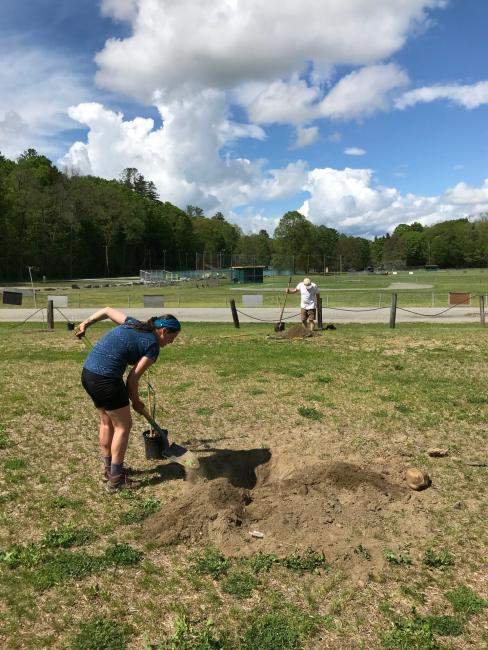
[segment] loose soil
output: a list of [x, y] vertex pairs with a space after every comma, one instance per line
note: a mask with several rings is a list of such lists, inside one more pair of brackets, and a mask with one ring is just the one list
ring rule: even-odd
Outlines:
[[283, 339], [308, 338], [313, 336], [316, 334], [302, 324], [301, 323], [285, 329], [283, 332], [278, 332], [273, 335], [268, 336], [269, 339]]
[[[305, 465], [299, 457], [272, 457], [268, 450], [260, 450], [219, 452], [201, 460], [201, 470], [185, 483], [182, 492], [159, 513], [146, 522], [146, 531], [149, 538], [163, 545], [180, 543], [215, 544], [224, 554], [245, 556], [260, 551], [281, 554], [311, 548], [324, 553], [328, 559], [362, 565], [366, 571], [371, 569], [371, 562], [382, 562], [382, 549], [389, 545], [395, 546], [413, 544], [427, 533], [428, 524], [424, 512], [425, 501], [431, 497], [411, 493], [404, 483], [404, 466], [389, 466], [379, 470], [367, 469], [351, 463], [319, 461]], [[352, 552], [361, 544], [372, 556], [369, 563]], [[265, 535], [262, 539], [254, 539], [249, 532], [257, 530]]]

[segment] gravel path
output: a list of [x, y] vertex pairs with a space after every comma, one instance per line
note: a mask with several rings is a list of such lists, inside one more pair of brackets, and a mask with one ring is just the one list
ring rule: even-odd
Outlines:
[[[479, 308], [469, 307], [453, 308], [437, 318], [431, 315], [440, 313], [443, 308], [428, 308], [420, 307], [410, 309], [422, 316], [399, 310], [397, 312], [397, 322], [427, 322], [458, 323], [479, 322]], [[389, 323], [389, 307], [370, 311], [362, 311], [358, 308], [351, 307], [344, 310], [328, 309], [323, 309], [323, 321], [335, 323]], [[171, 308], [171, 312], [184, 322], [232, 322], [230, 308]], [[0, 322], [21, 322], [35, 311], [31, 309], [3, 308], [0, 312]], [[260, 319], [276, 322], [279, 318], [280, 308], [243, 308], [245, 313]], [[67, 319], [77, 322], [85, 319], [94, 312], [97, 308], [68, 308], [61, 310]], [[132, 308], [124, 310], [127, 314], [140, 319], [145, 320], [154, 314], [154, 310], [145, 308]], [[42, 322], [46, 312], [43, 310], [32, 317], [29, 321], [34, 322]], [[297, 308], [286, 308], [284, 314], [285, 318], [297, 313]], [[258, 322], [246, 316], [239, 314], [240, 322]], [[55, 310], [55, 318], [56, 322], [65, 320], [61, 314]], [[286, 322], [299, 321], [298, 316]]]

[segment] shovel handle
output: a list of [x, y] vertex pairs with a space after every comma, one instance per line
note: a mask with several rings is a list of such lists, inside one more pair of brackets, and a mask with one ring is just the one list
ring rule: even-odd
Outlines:
[[280, 316], [278, 325], [281, 324], [284, 311], [286, 304], [288, 292], [292, 280], [292, 276], [290, 276], [287, 288], [285, 295], [285, 299], [284, 299], [282, 308]]
[[165, 430], [162, 429], [146, 409], [140, 412], [140, 413], [148, 422], [163, 438], [165, 446], [166, 448], [168, 445], [167, 434]]

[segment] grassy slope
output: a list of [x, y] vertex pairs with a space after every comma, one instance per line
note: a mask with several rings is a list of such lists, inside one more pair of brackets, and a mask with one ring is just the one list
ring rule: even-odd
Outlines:
[[[397, 458], [408, 452], [411, 463], [427, 467], [434, 477], [437, 505], [428, 512], [432, 530], [418, 547], [404, 549], [398, 539], [397, 558], [406, 550], [413, 561], [410, 566], [387, 561], [364, 582], [358, 582], [353, 569], [357, 558], [351, 550], [351, 570], [334, 567], [318, 575], [297, 573], [278, 565], [255, 576], [250, 567], [232, 562], [226, 577], [215, 571], [215, 557], [194, 563], [190, 548], [157, 549], [140, 535], [140, 521], [181, 490], [180, 481], [161, 481], [144, 460], [138, 434], [145, 426], [137, 420], [129, 451], [129, 463], [145, 473], [146, 484], [133, 498], [106, 495], [100, 485], [94, 415], [78, 381], [85, 349], [62, 327], [51, 333], [0, 326], [1, 391], [0, 442], [1, 484], [0, 551], [18, 544], [34, 543], [17, 568], [0, 561], [0, 644], [10, 648], [65, 647], [94, 616], [107, 619], [88, 628], [86, 636], [113, 640], [139, 649], [150, 641], [169, 648], [212, 648], [211, 638], [230, 648], [252, 648], [259, 637], [262, 648], [370, 648], [383, 646], [400, 648], [481, 647], [488, 642], [484, 604], [473, 595], [488, 597], [485, 572], [487, 484], [485, 468], [466, 465], [463, 461], [486, 456], [486, 416], [488, 412], [487, 361], [488, 344], [477, 326], [402, 326], [393, 332], [381, 326], [346, 326], [308, 342], [276, 343], [265, 340], [266, 326], [247, 326], [238, 333], [227, 325], [188, 325], [174, 347], [164, 350], [151, 379], [167, 412], [158, 415], [178, 439], [240, 449], [268, 445], [273, 449], [292, 450], [299, 426], [310, 458], [358, 460], [366, 467], [377, 458]], [[422, 563], [426, 549], [451, 554], [455, 565], [434, 568]], [[48, 559], [34, 556], [48, 532], [67, 525], [57, 537], [75, 549], [61, 550], [48, 535]], [[120, 563], [106, 555], [114, 543], [127, 543], [145, 554], [141, 563], [124, 546]], [[432, 445], [450, 449], [447, 459], [429, 459], [424, 451]], [[323, 416], [317, 422], [298, 415], [299, 407], [313, 408]], [[439, 625], [449, 628], [452, 636], [438, 636]], [[426, 619], [447, 614], [452, 620]], [[70, 533], [74, 526], [88, 535]]]

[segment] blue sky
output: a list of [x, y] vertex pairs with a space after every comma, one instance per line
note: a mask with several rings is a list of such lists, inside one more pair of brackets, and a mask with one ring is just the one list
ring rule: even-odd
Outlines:
[[359, 0], [284, 0], [273, 9], [255, 0], [210, 0], [203, 4], [195, 0], [83, 0], [3, 1], [0, 5], [0, 54], [4, 62], [0, 76], [0, 151], [12, 158], [31, 145], [65, 167], [113, 178], [126, 166], [136, 166], [157, 184], [161, 197], [183, 207], [189, 203], [202, 205], [209, 214], [219, 209], [245, 230], [273, 229], [284, 211], [298, 209], [314, 222], [327, 224], [341, 231], [370, 237], [416, 219], [428, 224], [438, 220], [476, 214], [488, 209], [488, 84], [486, 80], [488, 4], [479, 0], [406, 0], [396, 7], [392, 0], [371, 0], [367, 13]]

